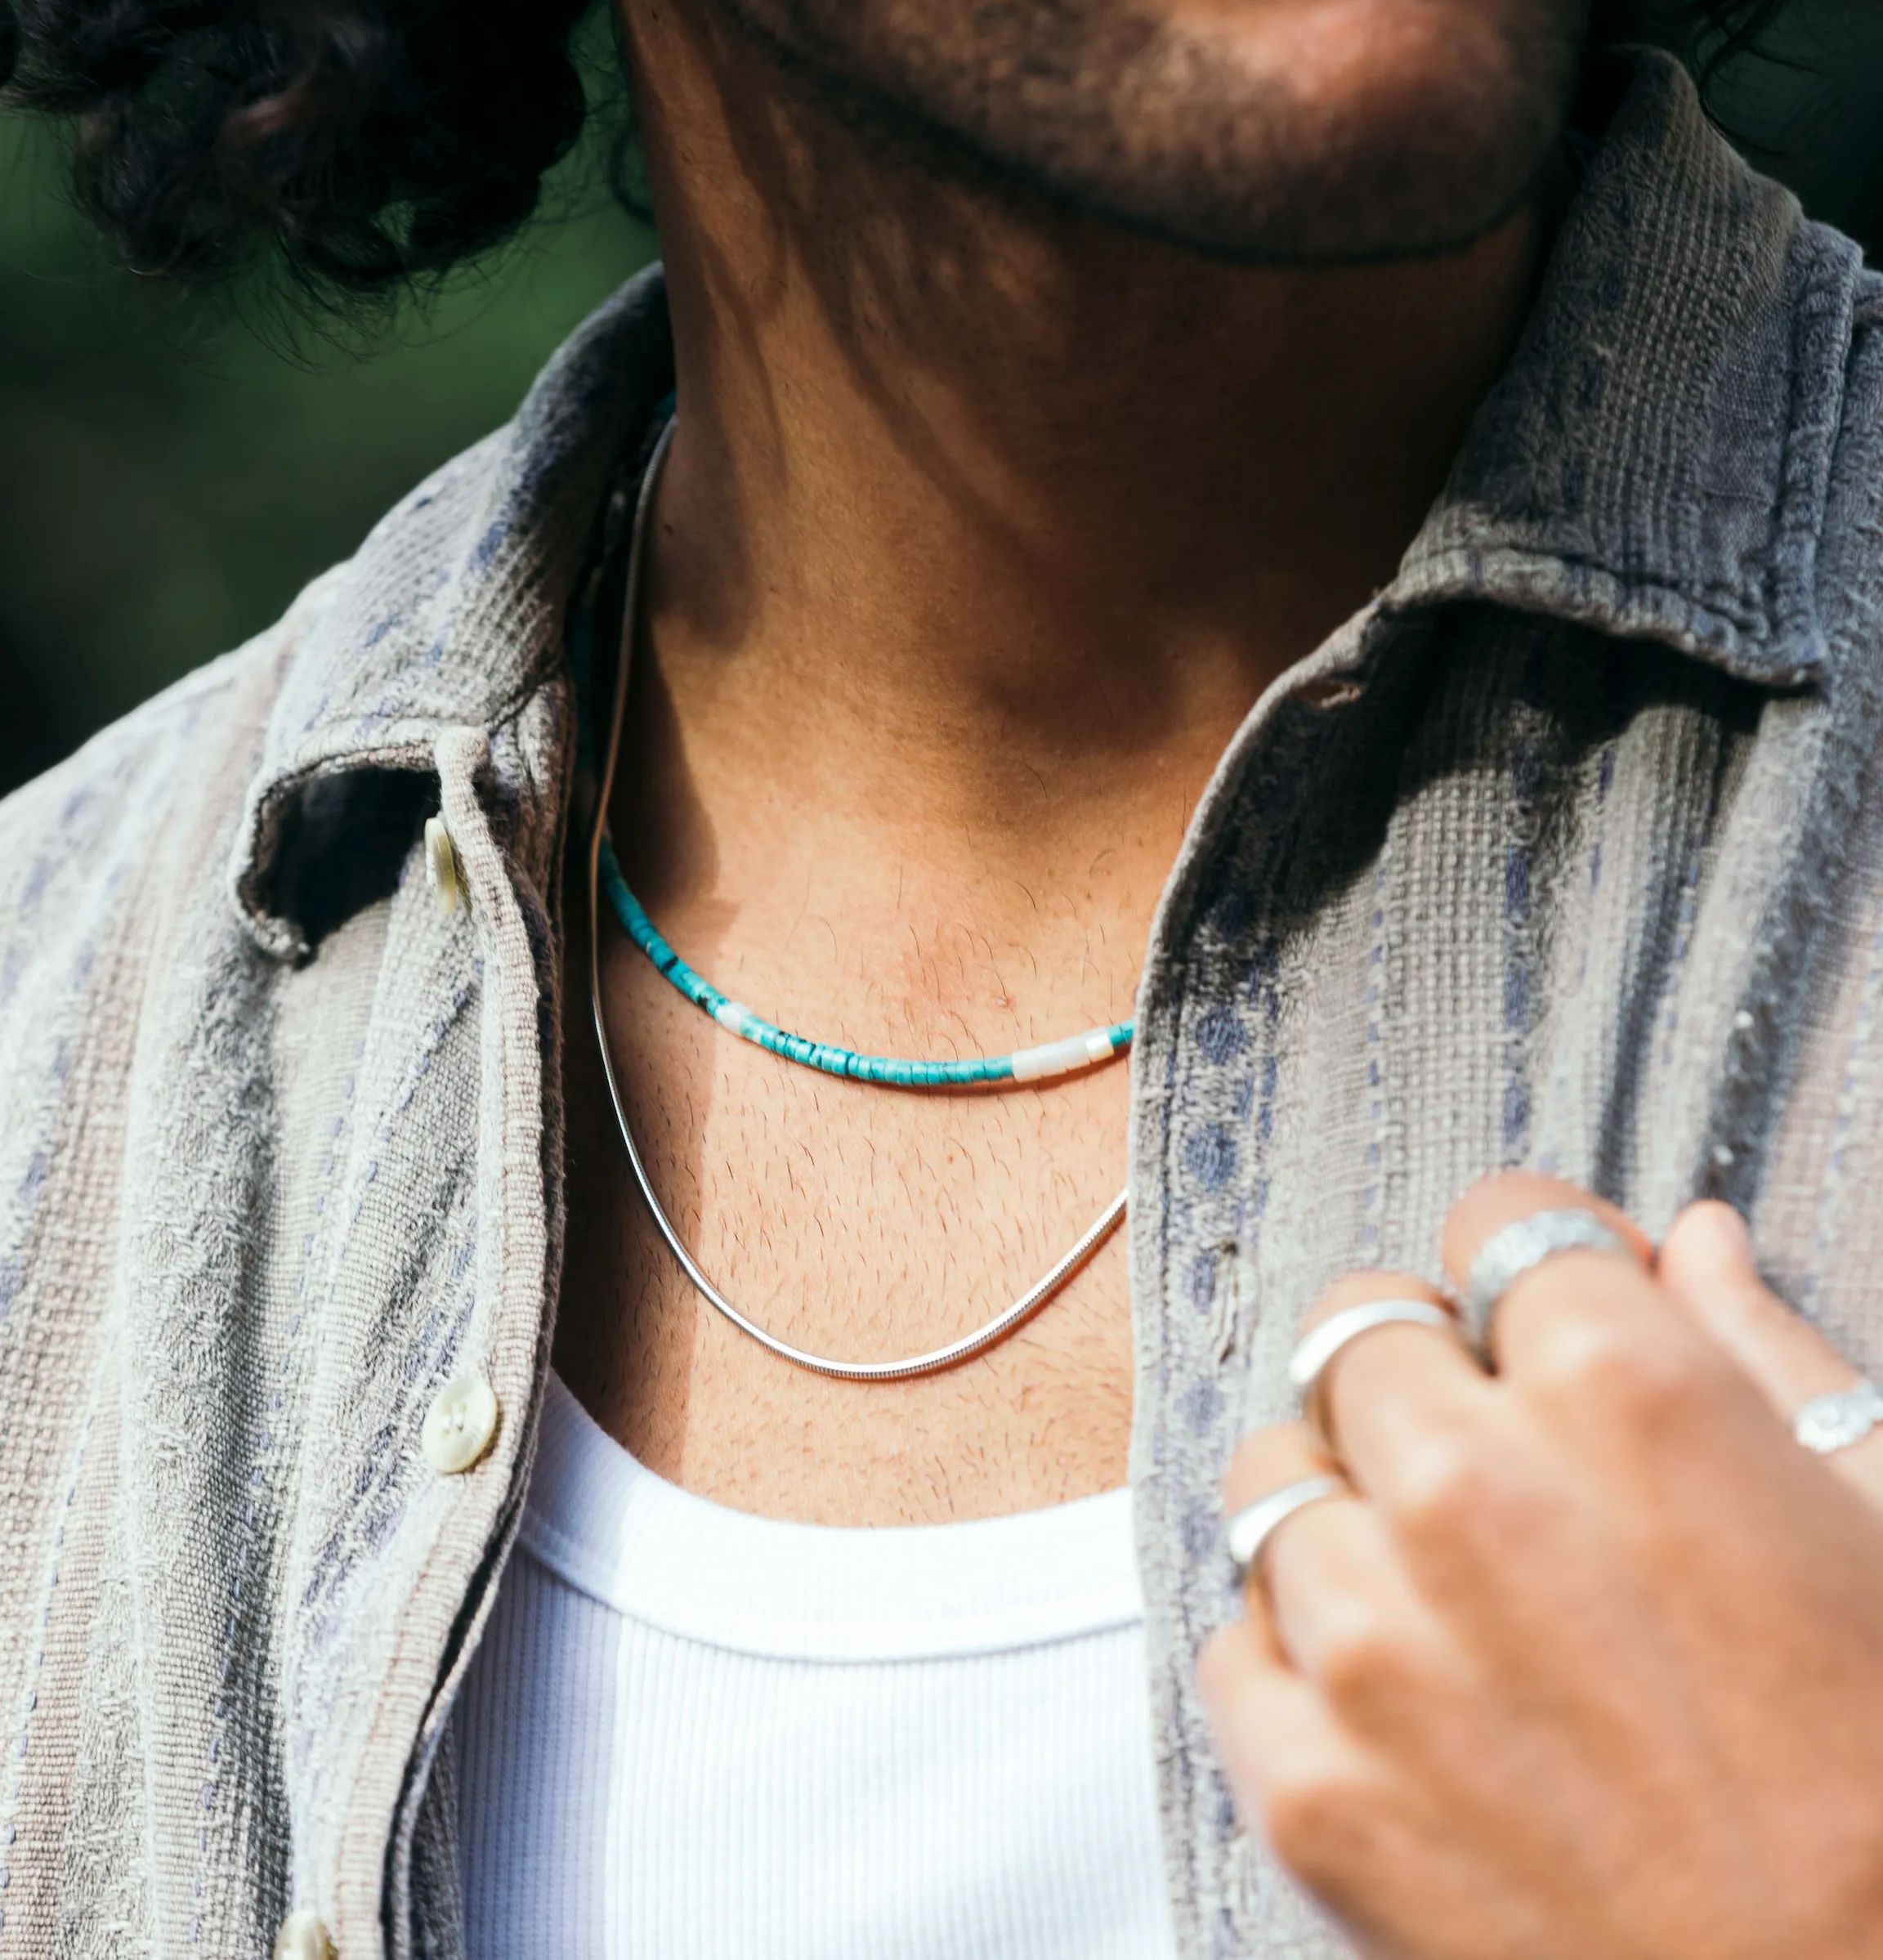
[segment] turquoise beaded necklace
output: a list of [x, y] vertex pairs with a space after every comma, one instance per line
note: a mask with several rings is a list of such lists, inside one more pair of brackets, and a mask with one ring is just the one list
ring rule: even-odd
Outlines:
[[837, 1044], [815, 1040], [780, 1027], [721, 991], [691, 967], [661, 935], [627, 884], [611, 839], [602, 835], [597, 866], [599, 881], [624, 933], [683, 997], [707, 1013], [723, 1029], [784, 1058], [840, 1077], [900, 1088], [957, 1088], [1010, 1081], [1018, 1084], [1053, 1079], [1107, 1062], [1131, 1046], [1135, 1029], [1132, 1019], [1094, 1028], [1062, 1040], [998, 1056], [947, 1060], [908, 1058], [861, 1054]]
[[1040, 1079], [1105, 1060], [1130, 1043], [1134, 1025], [1128, 1022], [1037, 1049], [969, 1062], [910, 1061], [860, 1055], [834, 1045], [812, 1042], [772, 1026], [720, 992], [689, 968], [659, 934], [627, 886], [606, 830], [606, 815], [618, 758], [632, 632], [651, 492], [673, 435], [670, 415], [646, 464], [636, 508], [625, 596], [621, 656], [605, 750], [598, 755], [587, 705], [593, 663], [591, 609], [579, 606], [571, 623], [571, 652], [578, 704], [578, 749], [584, 767], [596, 771], [596, 799], [588, 859], [590, 1004], [604, 1076], [635, 1184], [660, 1236], [692, 1285], [724, 1318], [780, 1358], [825, 1376], [859, 1382], [891, 1381], [930, 1375], [978, 1355], [1025, 1323], [1076, 1274], [1118, 1228], [1126, 1214], [1129, 1192], [1121, 1190], [1043, 1276], [990, 1322], [928, 1353], [883, 1363], [834, 1360], [799, 1349], [751, 1319], [718, 1289], [689, 1250], [659, 1199], [633, 1132], [623, 1088], [613, 1058], [602, 993], [598, 904], [604, 888], [621, 926], [675, 987], [727, 1029], [782, 1056], [840, 1076], [889, 1085], [919, 1086]]
[[1000, 1056], [957, 1060], [914, 1059], [859, 1054], [841, 1045], [816, 1041], [780, 1028], [725, 995], [692, 969], [660, 933], [625, 882], [611, 841], [602, 839], [599, 866], [602, 885], [624, 932], [682, 996], [707, 1012], [721, 1027], [785, 1058], [839, 1076], [898, 1087], [935, 1088], [1046, 1080], [1107, 1061], [1131, 1044], [1134, 1024], [1129, 1020], [1052, 1043]]

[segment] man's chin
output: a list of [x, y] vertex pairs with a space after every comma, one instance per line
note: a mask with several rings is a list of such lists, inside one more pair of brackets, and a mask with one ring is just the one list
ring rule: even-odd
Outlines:
[[1064, 208], [1227, 262], [1256, 265], [1359, 265], [1438, 257], [1464, 250], [1496, 229], [1531, 197], [1557, 150], [1563, 121], [1554, 111], [1514, 128], [1469, 132], [1423, 127], [1399, 133], [1377, 124], [1343, 145], [1327, 136], [1305, 147], [1264, 141], [1253, 154], [1230, 140], [1201, 150], [1196, 145], [1131, 158], [1128, 166], [1111, 171], [1026, 150], [985, 157], [998, 173], [1025, 182]]
[[1211, 255], [1246, 262], [1348, 263], [1440, 255], [1465, 247], [1493, 228], [1528, 195], [1566, 121], [1586, 39], [1586, 0], [725, 0], [796, 69], [844, 96], [879, 128], [944, 141], [990, 173], [1077, 211]]

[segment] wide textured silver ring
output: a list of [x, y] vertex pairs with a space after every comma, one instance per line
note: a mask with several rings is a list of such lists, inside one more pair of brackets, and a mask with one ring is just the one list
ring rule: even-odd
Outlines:
[[1335, 1359], [1353, 1342], [1376, 1330], [1394, 1325], [1419, 1326], [1460, 1337], [1457, 1318], [1442, 1306], [1427, 1300], [1407, 1297], [1378, 1300], [1358, 1304], [1335, 1313], [1300, 1339], [1291, 1356], [1288, 1372], [1303, 1417], [1331, 1448], [1333, 1442], [1322, 1391], [1327, 1372]]
[[1280, 1526], [1299, 1511], [1322, 1500], [1350, 1495], [1353, 1488], [1344, 1477], [1327, 1473], [1301, 1479], [1283, 1487], [1237, 1512], [1229, 1519], [1227, 1533], [1229, 1551], [1239, 1584], [1245, 1583]]
[[1829, 1457], [1864, 1440], [1883, 1421], [1883, 1391], [1867, 1379], [1849, 1388], [1819, 1395], [1807, 1402], [1794, 1417], [1793, 1430], [1797, 1441], [1809, 1452]]
[[1487, 1352], [1492, 1319], [1500, 1300], [1521, 1277], [1551, 1258], [1567, 1252], [1588, 1250], [1632, 1254], [1627, 1242], [1593, 1213], [1581, 1206], [1542, 1210], [1510, 1223], [1492, 1236], [1473, 1261], [1460, 1295], [1460, 1307], [1465, 1339], [1480, 1353]]

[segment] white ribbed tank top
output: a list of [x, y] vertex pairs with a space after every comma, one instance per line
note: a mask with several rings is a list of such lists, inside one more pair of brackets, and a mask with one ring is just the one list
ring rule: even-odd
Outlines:
[[1175, 1954], [1156, 1824], [1143, 1622], [1128, 1488], [1008, 1517], [931, 1526], [856, 1529], [765, 1519], [698, 1497], [646, 1470], [596, 1425], [553, 1376], [520, 1542], [453, 1716], [460, 1749], [462, 1864], [471, 1960], [1140, 1960]]

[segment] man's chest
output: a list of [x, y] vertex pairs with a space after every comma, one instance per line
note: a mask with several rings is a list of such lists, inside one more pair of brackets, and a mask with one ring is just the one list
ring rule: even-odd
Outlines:
[[[776, 1358], [707, 1306], [662, 1244], [633, 1189], [583, 1015], [569, 1053], [571, 1241], [557, 1356], [586, 1402], [642, 1461], [691, 1488], [749, 1510], [843, 1523], [902, 1522], [1030, 1508], [1123, 1482], [1138, 1385], [1143, 1440], [1180, 1470], [1191, 1508], [1169, 1528], [1200, 1545], [1215, 1477], [1241, 1426], [1285, 1412], [1284, 1358], [1295, 1326], [1324, 1285], [1353, 1266], [1435, 1267], [1438, 1222], [1464, 1186], [1503, 1162], [1559, 1170], [1654, 1215], [1687, 1195], [1701, 1162], [1721, 1058], [1742, 1017], [1756, 888], [1787, 861], [1783, 785], [1747, 777], [1750, 732], [1721, 689], [1641, 650], [1591, 649], [1586, 668], [1523, 654], [1523, 628], [1449, 628], [1442, 661], [1409, 641], [1340, 714], [1286, 705], [1255, 742], [1166, 906], [1135, 1072], [1132, 1257], [1116, 1242], [1014, 1336], [945, 1374], [894, 1385], [835, 1382]], [[1127, 1131], [1124, 1069], [1019, 1096], [932, 1099], [833, 1081], [745, 1050], [628, 956], [611, 967], [610, 1012], [618, 1066], [653, 1184], [709, 1274], [759, 1325], [812, 1354], [870, 1361], [929, 1352], [990, 1319], [1058, 1256], [1116, 1189]]]
[[[1126, 1065], [1058, 1087], [955, 1096], [886, 1091], [780, 1063], [717, 1031], [628, 952], [609, 972], [615, 1063], [651, 1184], [712, 1280], [752, 1320], [794, 1348], [835, 1360], [878, 1362], [928, 1354], [990, 1322], [1055, 1264], [1116, 1197], [1125, 1175]], [[1037, 1509], [1124, 1484], [1134, 1397], [1132, 1330], [1123, 1233], [1116, 1233], [1012, 1334], [952, 1367], [900, 1381], [843, 1381], [781, 1359], [717, 1312], [682, 1273], [636, 1191], [585, 1018], [566, 1059], [570, 1126], [570, 1238], [555, 1353], [559, 1370], [591, 1411], [642, 1464], [697, 1494], [759, 1515], [848, 1526], [942, 1522]]]

